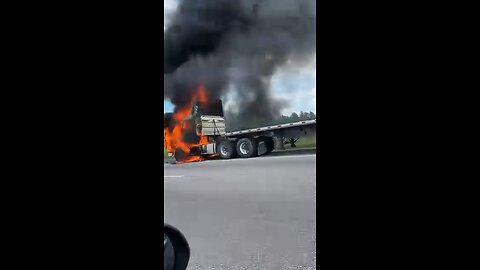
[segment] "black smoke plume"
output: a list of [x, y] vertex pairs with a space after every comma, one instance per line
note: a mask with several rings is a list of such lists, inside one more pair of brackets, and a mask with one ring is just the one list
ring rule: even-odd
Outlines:
[[165, 98], [177, 106], [184, 104], [201, 83], [205, 86], [212, 100], [223, 97], [232, 90], [234, 94], [234, 111], [226, 112], [227, 122], [246, 127], [253, 124], [267, 122], [278, 116], [285, 104], [273, 98], [270, 89], [270, 79], [278, 68], [285, 64], [306, 62], [314, 54], [316, 45], [316, 21], [315, 0], [181, 0], [164, 34], [164, 88]]

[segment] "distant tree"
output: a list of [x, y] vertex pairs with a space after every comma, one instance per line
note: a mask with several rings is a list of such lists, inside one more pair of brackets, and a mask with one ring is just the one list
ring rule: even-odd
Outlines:
[[300, 119], [298, 120], [302, 121], [309, 120], [310, 118], [310, 114], [306, 112], [301, 111], [300, 115]]
[[297, 113], [293, 112], [290, 117], [291, 122], [299, 121], [299, 117]]

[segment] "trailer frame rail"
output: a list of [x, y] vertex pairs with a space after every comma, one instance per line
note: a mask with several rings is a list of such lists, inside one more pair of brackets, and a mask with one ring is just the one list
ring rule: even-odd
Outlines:
[[308, 120], [291, 123], [276, 125], [257, 128], [243, 130], [225, 133], [225, 136], [233, 136], [243, 134], [255, 133], [265, 131], [276, 130], [293, 127], [304, 126], [315, 124], [316, 124], [316, 119], [312, 119], [314, 120]]

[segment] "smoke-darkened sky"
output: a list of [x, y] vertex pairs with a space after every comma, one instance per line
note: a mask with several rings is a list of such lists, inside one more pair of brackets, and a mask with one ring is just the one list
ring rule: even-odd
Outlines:
[[[287, 105], [280, 111], [284, 114], [289, 114], [294, 111], [311, 111], [316, 112], [315, 104], [316, 92], [316, 80], [315, 76], [316, 64], [314, 61], [300, 66], [284, 66], [276, 70], [271, 80], [271, 95], [277, 99], [285, 99], [289, 101]], [[178, 0], [164, 0], [164, 13], [165, 19], [164, 24], [164, 32], [168, 27], [169, 20], [176, 10], [178, 6]], [[164, 101], [164, 107], [165, 111], [170, 111], [174, 108], [168, 101]], [[230, 106], [229, 101], [233, 98], [221, 97], [228, 101], [223, 105], [228, 108]], [[313, 54], [311, 59], [315, 58]]]

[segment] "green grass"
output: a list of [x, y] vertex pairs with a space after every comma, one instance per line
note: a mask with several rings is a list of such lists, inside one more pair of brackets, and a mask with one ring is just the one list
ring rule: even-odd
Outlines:
[[288, 149], [308, 148], [310, 148], [316, 147], [316, 137], [302, 137], [295, 143], [297, 147], [293, 148], [290, 145], [290, 144], [285, 145], [285, 148]]
[[165, 148], [164, 149], [164, 159], [167, 158], [167, 152]]

